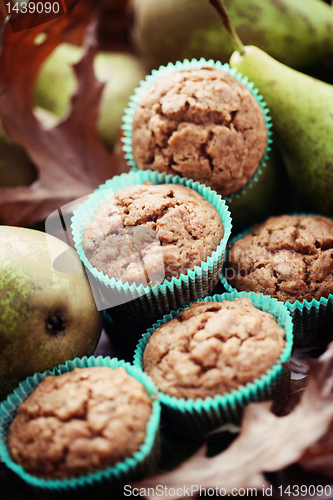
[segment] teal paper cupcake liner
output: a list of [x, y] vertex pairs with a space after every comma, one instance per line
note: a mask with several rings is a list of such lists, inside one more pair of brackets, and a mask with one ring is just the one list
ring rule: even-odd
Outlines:
[[[0, 406], [0, 455], [5, 464], [17, 474], [40, 495], [57, 499], [61, 498], [82, 499], [110, 498], [110, 495], [115, 488], [120, 488], [125, 482], [134, 481], [153, 472], [157, 468], [160, 452], [160, 437], [159, 433], [160, 411], [160, 405], [157, 395], [157, 390], [150, 378], [140, 370], [128, 363], [107, 357], [100, 356], [96, 358], [92, 357], [77, 358], [55, 368], [51, 371], [46, 371], [27, 378]], [[143, 384], [152, 400], [152, 413], [147, 426], [145, 441], [137, 452], [123, 461], [102, 471], [79, 476], [64, 480], [49, 480], [36, 477], [24, 471], [22, 467], [12, 460], [7, 445], [7, 437], [8, 429], [16, 414], [20, 404], [24, 402], [46, 376], [51, 375], [60, 375], [78, 368], [94, 367], [95, 366], [106, 366], [111, 368], [124, 367], [129, 373]]]
[[[123, 304], [126, 309], [135, 314], [147, 314], [161, 316], [172, 310], [204, 297], [210, 293], [219, 280], [222, 269], [224, 252], [232, 227], [230, 213], [224, 200], [217, 193], [206, 186], [195, 181], [177, 176], [167, 175], [149, 170], [141, 171], [137, 170], [129, 173], [114, 177], [98, 188], [94, 193], [89, 196], [88, 200], [75, 211], [72, 220], [72, 230], [75, 247], [82, 261], [86, 267], [97, 280], [105, 286], [106, 292], [112, 293], [112, 306]], [[179, 278], [174, 277], [170, 280], [166, 280], [153, 286], [135, 285], [130, 285], [114, 278], [110, 278], [102, 272], [93, 267], [86, 257], [82, 247], [85, 228], [91, 221], [98, 208], [110, 198], [112, 194], [128, 186], [142, 184], [146, 181], [150, 181], [154, 184], [162, 184], [167, 183], [184, 185], [196, 191], [214, 206], [221, 218], [224, 229], [224, 236], [218, 246], [201, 266], [195, 266], [194, 270], [188, 270], [186, 274], [181, 274]]]
[[[328, 298], [321, 297], [320, 300], [313, 299], [310, 301], [305, 300], [301, 301], [297, 300], [293, 304], [286, 300], [285, 304], [292, 316], [293, 322], [294, 345], [297, 346], [328, 344], [333, 338], [332, 322], [333, 318], [333, 294], [329, 294]], [[223, 268], [220, 279], [223, 286], [227, 292], [232, 292], [237, 290], [227, 281], [226, 274], [226, 262], [228, 254], [228, 248], [225, 253]], [[229, 249], [238, 240], [247, 235], [252, 229], [252, 227], [231, 238], [228, 244]], [[299, 213], [290, 215], [317, 215], [313, 214]]]
[[[249, 403], [273, 399], [277, 412], [285, 404], [289, 390], [290, 370], [289, 365], [293, 344], [293, 323], [288, 309], [278, 300], [262, 294], [241, 292], [232, 292], [205, 298], [202, 300], [220, 302], [227, 300], [233, 300], [239, 297], [248, 297], [257, 308], [273, 315], [279, 324], [286, 332], [286, 344], [278, 361], [268, 372], [257, 379], [228, 393], [197, 400], [172, 397], [159, 391], [159, 396], [162, 406], [162, 414], [168, 424], [177, 432], [188, 438], [200, 440], [209, 432], [229, 422], [236, 424], [240, 423], [244, 408]], [[143, 353], [148, 342], [155, 329], [176, 317], [183, 307], [166, 315], [144, 334], [137, 347], [134, 356], [134, 365], [143, 369]]]
[[238, 72], [236, 68], [231, 68], [227, 63], [223, 64], [219, 61], [201, 59], [199, 60], [193, 59], [190, 61], [186, 59], [182, 62], [170, 63], [166, 66], [160, 66], [158, 70], [153, 70], [151, 74], [146, 76], [145, 80], [141, 81], [139, 87], [135, 89], [135, 93], [131, 96], [123, 118], [124, 125], [121, 125], [125, 135], [122, 139], [125, 156], [129, 165], [133, 170], [137, 170], [132, 151], [132, 129], [135, 110], [137, 106], [148, 89], [154, 82], [161, 78], [177, 72], [210, 67], [223, 71], [229, 74], [245, 85], [255, 98], [262, 109], [264, 116], [267, 129], [267, 145], [265, 153], [255, 173], [246, 185], [239, 191], [223, 198], [228, 202], [240, 196], [256, 182], [266, 164], [271, 149], [270, 145], [272, 142], [272, 129], [271, 119], [267, 106], [259, 92], [259, 90], [255, 88], [253, 83], [248, 81], [248, 77]]

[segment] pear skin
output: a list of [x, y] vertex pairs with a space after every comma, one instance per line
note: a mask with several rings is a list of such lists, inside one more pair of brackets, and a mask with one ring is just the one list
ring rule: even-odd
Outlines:
[[244, 194], [234, 198], [227, 204], [231, 213], [234, 233], [236, 233], [247, 228], [252, 224], [261, 222], [270, 215], [279, 213], [287, 208], [286, 202], [289, 197], [288, 187], [286, 180], [285, 168], [281, 156], [274, 145], [273, 146], [266, 164], [257, 180], [252, 182], [252, 187], [246, 190]]
[[[137, 57], [131, 54], [110, 52], [98, 52], [94, 60], [94, 69], [96, 78], [105, 83], [99, 107], [99, 114], [97, 128], [100, 139], [107, 149], [112, 151], [116, 143], [122, 122], [124, 110], [128, 103], [129, 98], [139, 84], [140, 80], [144, 79], [146, 72]], [[51, 127], [57, 125], [70, 112], [71, 98], [77, 88], [77, 80], [72, 66], [81, 60], [83, 53], [81, 48], [64, 42], [58, 46], [45, 61], [39, 72], [34, 93], [35, 114], [44, 126]]]
[[333, 86], [320, 81], [290, 68], [278, 62], [257, 47], [246, 46], [242, 55], [238, 52], [234, 52], [230, 59], [230, 66], [237, 69], [251, 81], [263, 96], [270, 110], [273, 126], [273, 138], [278, 144], [283, 156], [293, 189], [297, 192], [305, 209], [332, 216], [333, 214]]
[[[322, 1], [313, 0], [224, 0], [238, 35], [245, 45], [256, 45], [283, 63], [298, 69], [303, 69], [317, 66], [333, 52], [333, 9]], [[179, 60], [204, 57], [227, 62], [232, 54], [233, 49], [226, 30], [221, 30], [221, 24], [214, 10], [207, 0], [131, 0], [132, 38], [136, 48], [151, 68], [156, 68], [160, 65]]]
[[[0, 401], [6, 397], [21, 381], [37, 372], [43, 372], [76, 357], [91, 356], [95, 350], [102, 330], [102, 313], [97, 311], [90, 285], [76, 251], [57, 238], [39, 231], [16, 227], [0, 226]], [[66, 253], [66, 273], [54, 270], [49, 253], [49, 247], [53, 255]]]

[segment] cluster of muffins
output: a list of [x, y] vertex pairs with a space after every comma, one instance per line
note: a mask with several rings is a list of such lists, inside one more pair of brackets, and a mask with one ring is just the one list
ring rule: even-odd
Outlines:
[[[159, 70], [145, 80], [135, 94], [124, 118], [126, 157], [134, 170], [106, 182], [75, 212], [72, 225], [75, 246], [84, 264], [100, 285], [104, 299], [110, 294], [110, 307], [117, 306], [144, 319], [147, 314], [159, 319], [142, 337], [134, 354], [134, 366], [116, 360], [91, 358], [68, 363], [50, 373], [39, 374], [22, 384], [0, 408], [0, 454], [9, 466], [43, 494], [56, 495], [60, 489], [69, 496], [79, 498], [82, 490], [108, 494], [111, 482], [132, 481], [152, 471], [158, 464], [160, 403], [163, 408], [166, 422], [182, 435], [192, 439], [204, 439], [207, 433], [228, 422], [240, 423], [245, 404], [272, 398], [277, 407], [282, 406], [288, 394], [290, 357], [293, 345], [293, 304], [297, 304], [297, 313], [303, 322], [309, 309], [298, 304], [311, 303], [309, 325], [313, 326], [313, 316], [333, 292], [333, 221], [319, 216], [282, 216], [269, 219], [235, 241], [228, 253], [222, 280], [228, 293], [210, 296], [221, 276], [226, 247], [231, 233], [231, 217], [224, 199], [242, 195], [264, 168], [270, 141], [270, 128], [266, 107], [248, 82], [226, 66], [208, 61], [186, 61]], [[306, 339], [304, 324], [297, 332], [298, 338]]]

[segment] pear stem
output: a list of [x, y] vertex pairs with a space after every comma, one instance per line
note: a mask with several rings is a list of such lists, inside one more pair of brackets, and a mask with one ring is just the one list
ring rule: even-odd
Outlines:
[[225, 5], [224, 0], [208, 0], [211, 4], [217, 11], [221, 19], [223, 24], [230, 36], [232, 44], [234, 49], [242, 54], [244, 53], [244, 46], [237, 33], [231, 21], [229, 14]]

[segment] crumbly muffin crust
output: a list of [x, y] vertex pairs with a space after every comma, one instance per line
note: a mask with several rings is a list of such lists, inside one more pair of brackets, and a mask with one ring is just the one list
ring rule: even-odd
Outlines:
[[198, 301], [182, 311], [172, 320], [162, 325], [154, 331], [145, 349], [143, 357], [143, 368], [151, 377], [160, 391], [178, 398], [192, 399], [203, 398], [231, 391], [261, 376], [278, 361], [285, 344], [285, 331], [278, 325], [273, 316], [256, 308], [248, 298], [238, 298], [233, 301], [213, 302]]
[[250, 291], [261, 292], [291, 303], [306, 300], [319, 299], [333, 293], [333, 221], [325, 217], [319, 216], [295, 216], [283, 215], [276, 217], [270, 217], [261, 225], [257, 226], [247, 235], [236, 242], [230, 250], [226, 267], [226, 277], [229, 283], [239, 291]]
[[92, 221], [84, 231], [83, 249], [88, 259], [95, 268], [107, 275], [131, 284], [151, 283], [153, 285], [166, 279], [170, 280], [173, 276], [177, 277], [205, 261], [217, 247], [224, 234], [221, 218], [213, 206], [204, 198], [195, 191], [185, 186], [172, 184], [163, 184], [159, 185], [139, 185], [131, 186], [120, 191], [97, 211]]
[[267, 131], [263, 112], [259, 104], [246, 86], [229, 74], [217, 69], [205, 68], [195, 70], [183, 71], [158, 79], [148, 90], [135, 110], [132, 134], [132, 150], [135, 163], [139, 169], [150, 169], [194, 179], [211, 187], [224, 197], [239, 190], [248, 182], [255, 172], [265, 152], [267, 141]]
[[144, 442], [147, 424], [152, 410], [152, 404], [145, 387], [123, 368], [94, 367], [80, 369], [58, 376], [47, 376], [26, 401], [20, 405], [18, 412], [9, 429], [8, 436], [8, 446], [13, 460], [20, 465], [28, 472], [38, 477], [50, 479], [63, 479], [101, 470], [133, 455]]

